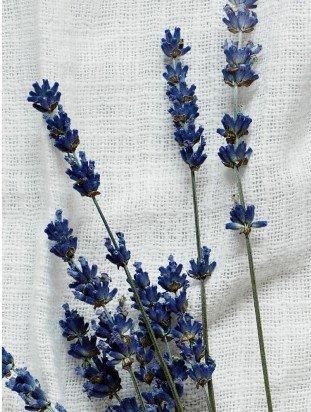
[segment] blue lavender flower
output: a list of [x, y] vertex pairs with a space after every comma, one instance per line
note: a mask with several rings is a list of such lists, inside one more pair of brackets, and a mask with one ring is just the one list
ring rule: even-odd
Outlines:
[[168, 259], [169, 263], [167, 267], [159, 267], [160, 275], [158, 278], [158, 284], [167, 291], [176, 293], [179, 289], [183, 287], [187, 287], [189, 283], [186, 278], [186, 274], [181, 274], [183, 266], [181, 264], [177, 264], [174, 260], [174, 258], [171, 254]]
[[108, 362], [109, 365], [116, 365], [120, 363], [122, 364], [122, 369], [129, 370], [135, 360], [136, 350], [136, 342], [133, 336], [125, 340], [118, 334], [114, 333], [111, 337], [109, 341], [109, 348], [107, 349], [107, 353], [111, 358]]
[[150, 280], [147, 272], [144, 272], [142, 268], [142, 263], [140, 262], [134, 262], [133, 266], [135, 267], [135, 271], [134, 278], [136, 286], [140, 289], [144, 289], [150, 286]]
[[75, 358], [79, 359], [83, 359], [85, 362], [89, 362], [91, 358], [95, 357], [100, 353], [96, 343], [97, 343], [97, 339], [96, 336], [90, 336], [92, 337], [84, 336], [76, 342], [70, 345], [70, 350], [69, 348], [68, 354]]
[[66, 412], [65, 408], [61, 405], [57, 403], [55, 405], [55, 410], [58, 412]]
[[164, 53], [169, 57], [174, 59], [179, 57], [185, 54], [191, 49], [190, 46], [188, 46], [184, 47], [184, 43], [180, 36], [180, 28], [178, 27], [177, 26], [172, 34], [170, 30], [165, 30], [165, 38], [162, 38], [162, 42], [161, 47]]
[[257, 6], [255, 3], [258, 1], [256, 0], [229, 0], [233, 7], [237, 10], [242, 10], [240, 11], [247, 10], [257, 8]]
[[169, 310], [175, 314], [178, 315], [185, 313], [187, 309], [188, 305], [187, 295], [186, 291], [187, 287], [184, 287], [184, 288], [180, 290], [180, 292], [173, 295], [173, 296], [169, 293], [164, 293], [163, 296], [168, 309]]
[[47, 226], [45, 230], [49, 240], [54, 241], [55, 243], [50, 250], [50, 252], [61, 258], [66, 262], [71, 260], [74, 256], [77, 246], [77, 238], [72, 236], [73, 229], [69, 228], [67, 219], [62, 219], [62, 211], [58, 209], [55, 213], [55, 221], [50, 222]]
[[74, 292], [74, 296], [78, 299], [94, 306], [93, 308], [104, 307], [113, 299], [117, 292], [117, 287], [110, 290], [108, 281], [98, 278], [91, 283], [84, 285], [77, 286]]
[[243, 47], [238, 48], [238, 42], [233, 42], [226, 40], [223, 46], [223, 49], [226, 56], [226, 60], [228, 64], [227, 69], [232, 72], [237, 71], [240, 65], [252, 65], [254, 61], [256, 55], [261, 51], [262, 47], [259, 45], [255, 45], [251, 42], [249, 42]]
[[189, 103], [195, 103], [197, 99], [195, 95], [195, 91], [196, 87], [195, 85], [191, 85], [189, 88], [186, 83], [183, 82], [179, 84], [179, 87], [173, 86], [169, 88], [166, 94], [173, 103], [175, 102], [179, 102], [180, 104]]
[[180, 146], [185, 147], [192, 147], [199, 142], [202, 136], [203, 131], [204, 131], [203, 127], [196, 128], [194, 123], [187, 123], [184, 128], [180, 128], [176, 130], [174, 134], [175, 138], [175, 140]]
[[254, 28], [258, 21], [257, 15], [253, 12], [247, 10], [243, 11], [239, 11], [238, 10], [236, 14], [228, 4], [223, 8], [228, 18], [223, 18], [223, 22], [226, 24], [229, 31], [236, 34], [240, 32], [245, 33], [249, 33], [254, 30]]
[[231, 87], [236, 87], [234, 86], [240, 87], [244, 86], [246, 87], [250, 86], [253, 82], [259, 78], [258, 74], [254, 72], [249, 64], [245, 64], [247, 65], [240, 65], [236, 71], [232, 71], [229, 66], [226, 66], [222, 71], [225, 83], [229, 85]]
[[232, 144], [228, 144], [227, 146], [220, 146], [218, 154], [222, 162], [225, 166], [230, 168], [239, 167], [243, 165], [247, 165], [248, 162], [252, 153], [252, 149], [250, 148], [247, 149], [246, 143], [243, 141], [236, 146]]
[[[162, 295], [158, 290], [157, 286], [155, 285], [151, 285], [153, 286], [149, 286], [144, 289], [140, 289], [139, 291], [139, 295], [143, 305], [146, 308], [150, 308], [156, 305]], [[132, 307], [137, 308], [136, 302]], [[134, 302], [135, 302], [134, 296], [133, 298]]]
[[166, 336], [170, 333], [171, 329], [171, 313], [165, 305], [159, 302], [158, 301], [155, 305], [148, 310], [148, 314], [151, 321], [151, 325], [156, 337], [162, 338]]
[[94, 197], [101, 193], [97, 190], [100, 184], [100, 175], [97, 173], [95, 173], [95, 162], [91, 160], [89, 161], [87, 160], [84, 152], [81, 151], [79, 152], [80, 162], [74, 155], [70, 154], [65, 157], [66, 161], [70, 164], [71, 168], [66, 171], [66, 173], [70, 178], [76, 182], [73, 187], [83, 196]]
[[106, 412], [140, 412], [143, 410], [142, 409], [137, 403], [136, 398], [132, 397], [134, 398], [125, 398], [121, 401], [120, 405], [111, 406], [107, 408]]
[[237, 140], [246, 135], [248, 135], [248, 128], [252, 120], [249, 116], [246, 116], [239, 112], [236, 117], [233, 117], [228, 114], [225, 114], [222, 120], [222, 122], [224, 129], [217, 128], [217, 133], [226, 138], [227, 143], [234, 144]]
[[177, 342], [180, 349], [180, 352], [183, 358], [186, 362], [187, 363], [200, 363], [203, 358], [204, 358], [205, 352], [205, 347], [201, 336], [199, 336], [195, 341], [190, 343], [186, 341], [187, 342]]
[[184, 127], [185, 123], [190, 122], [194, 122], [195, 118], [199, 116], [198, 109], [197, 105], [194, 103], [190, 103], [182, 104], [177, 101], [178, 102], [175, 101], [173, 105], [168, 111], [172, 116], [174, 124], [177, 128], [179, 128]]
[[202, 387], [206, 385], [208, 381], [212, 379], [212, 375], [214, 371], [216, 366], [214, 361], [209, 357], [207, 363], [194, 363], [189, 366], [188, 373], [190, 378], [195, 382], [196, 382], [196, 386], [197, 388]]
[[150, 363], [154, 358], [154, 351], [150, 348], [144, 348], [144, 347], [139, 345], [137, 341], [136, 348], [136, 359], [141, 365], [145, 365]]
[[37, 81], [33, 85], [34, 91], [30, 91], [27, 100], [33, 103], [33, 107], [39, 111], [45, 113], [49, 113], [53, 112], [58, 105], [59, 99], [60, 101], [61, 94], [58, 90], [59, 83], [56, 83], [51, 87], [47, 79], [44, 79], [41, 87]]
[[134, 373], [136, 377], [139, 381], [147, 384], [150, 385], [153, 381], [154, 380], [157, 369], [158, 368], [154, 365], [141, 365], [139, 368], [139, 370], [134, 372]]
[[131, 254], [129, 250], [126, 249], [126, 244], [124, 236], [124, 234], [120, 232], [117, 232], [116, 234], [118, 238], [118, 247], [115, 247], [112, 243], [110, 239], [111, 238], [106, 238], [105, 241], [105, 245], [109, 253], [105, 256], [111, 263], [115, 264], [119, 268], [120, 266], [124, 267], [128, 262], [130, 258]]
[[68, 130], [65, 135], [61, 135], [55, 140], [54, 145], [57, 148], [61, 151], [67, 153], [74, 153], [79, 144], [80, 143], [78, 134], [78, 130]]
[[[167, 353], [163, 353], [165, 354], [163, 355], [172, 377], [175, 382], [179, 382], [186, 380], [188, 376], [188, 372], [184, 359], [181, 358], [177, 356], [171, 356]], [[156, 377], [161, 381], [166, 384], [166, 381], [164, 373], [161, 367], [158, 364], [158, 368], [156, 372]]]
[[94, 306], [94, 308], [103, 307], [113, 299], [117, 292], [116, 288], [110, 290], [109, 285], [111, 280], [107, 274], [102, 273], [100, 277], [96, 274], [98, 269], [96, 265], [90, 267], [86, 259], [80, 256], [79, 260], [81, 267], [81, 271], [75, 264], [71, 264], [67, 271], [70, 276], [74, 278], [75, 282], [70, 284], [69, 286], [73, 291], [74, 296], [78, 299]]
[[162, 389], [155, 388], [150, 392], [145, 392], [141, 394], [144, 398], [148, 403], [148, 404], [156, 406], [157, 408], [156, 410], [160, 412], [172, 412], [175, 408], [175, 403], [171, 396], [170, 396]]
[[181, 83], [185, 82], [186, 77], [187, 75], [188, 67], [187, 65], [183, 66], [179, 61], [174, 68], [170, 65], [166, 65], [166, 70], [167, 70], [164, 74], [163, 72], [163, 77], [166, 79], [168, 84], [172, 86], [173, 85], [181, 84]]
[[210, 264], [210, 254], [211, 250], [205, 246], [203, 246], [201, 250], [201, 257], [197, 259], [197, 261], [193, 260], [195, 259], [190, 260], [190, 264], [191, 268], [188, 272], [188, 276], [195, 278], [195, 279], [204, 281], [207, 277], [211, 276], [211, 275], [214, 270], [216, 266], [216, 262], [211, 262]]
[[187, 342], [191, 344], [196, 342], [197, 337], [201, 335], [202, 330], [202, 326], [200, 322], [194, 320], [190, 314], [187, 313], [180, 317], [177, 324], [173, 330], [172, 329], [172, 334], [174, 338], [182, 343]]
[[199, 170], [200, 166], [203, 164], [207, 157], [205, 153], [203, 153], [205, 148], [206, 142], [204, 138], [201, 138], [201, 141], [196, 151], [195, 149], [194, 151], [193, 147], [185, 147], [180, 151], [182, 159], [184, 160], [184, 162], [188, 164], [191, 170]]
[[65, 320], [60, 320], [59, 323], [63, 331], [62, 334], [69, 341], [82, 338], [88, 331], [89, 324], [84, 322], [84, 317], [78, 314], [77, 310], [70, 310], [69, 305], [65, 304], [62, 306], [65, 312]]
[[252, 228], [259, 228], [267, 226], [267, 221], [254, 221], [255, 208], [254, 205], [249, 205], [245, 208], [242, 204], [236, 204], [232, 209], [230, 213], [230, 218], [231, 222], [226, 224], [226, 229], [237, 230], [246, 235], [250, 233]]
[[67, 134], [65, 133], [70, 130], [71, 120], [68, 116], [63, 110], [59, 110], [57, 115], [55, 115], [52, 117], [47, 116], [45, 119], [47, 124], [47, 128], [50, 132], [49, 136], [51, 137], [49, 138], [57, 139], [61, 135]]
[[6, 351], [4, 347], [2, 347], [2, 378], [5, 377], [9, 377], [11, 374], [11, 370], [15, 369], [14, 368], [14, 361], [13, 357], [10, 353]]
[[133, 321], [131, 318], [127, 318], [123, 313], [117, 313], [113, 316], [108, 316], [106, 311], [100, 312], [98, 318], [99, 320], [98, 325], [94, 320], [92, 323], [92, 328], [94, 329], [97, 336], [110, 340], [113, 334], [116, 333], [121, 336], [126, 340], [132, 334], [133, 328]]
[[54, 146], [63, 152], [70, 153], [76, 152], [75, 151], [80, 142], [78, 134], [78, 130], [75, 129], [71, 130], [70, 127], [71, 121], [67, 114], [61, 109], [59, 109], [58, 114], [53, 117], [46, 116], [47, 129], [50, 130], [50, 138], [55, 139]]
[[48, 401], [44, 392], [41, 388], [39, 382], [28, 372], [26, 368], [19, 369], [15, 369], [16, 376], [11, 378], [6, 382], [6, 386], [13, 391], [18, 393], [25, 403], [25, 409], [32, 411], [44, 411], [50, 406], [50, 402]]
[[84, 285], [91, 283], [95, 281], [97, 277], [97, 269], [98, 271], [97, 265], [94, 265], [94, 264], [90, 267], [87, 260], [83, 257], [82, 256], [78, 258], [81, 267], [81, 271], [75, 263], [71, 263], [68, 269], [67, 270], [68, 275], [72, 277], [75, 281], [69, 285], [69, 287], [74, 289], [78, 287], [83, 284]]
[[118, 371], [112, 366], [107, 364], [108, 360], [104, 357], [101, 359], [97, 357], [92, 359], [92, 363], [88, 365], [84, 368], [79, 367], [76, 369], [78, 374], [87, 380], [83, 386], [89, 397], [103, 398], [108, 397], [112, 399], [115, 395], [121, 388], [121, 380]]

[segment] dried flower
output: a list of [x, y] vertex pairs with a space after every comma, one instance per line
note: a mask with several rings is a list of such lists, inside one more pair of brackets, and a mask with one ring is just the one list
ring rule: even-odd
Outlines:
[[248, 162], [252, 153], [252, 148], [247, 148], [246, 143], [243, 141], [236, 146], [232, 144], [228, 144], [227, 146], [220, 146], [218, 154], [223, 164], [227, 167], [232, 168], [236, 167], [238, 168], [243, 165], [247, 165]]
[[67, 338], [68, 342], [75, 339], [79, 339], [86, 335], [88, 331], [89, 324], [84, 322], [84, 317], [78, 314], [77, 310], [70, 310], [69, 305], [65, 304], [62, 306], [65, 312], [65, 320], [60, 320], [59, 323], [63, 330], [62, 335]]
[[33, 107], [39, 111], [45, 113], [51, 113], [58, 105], [59, 99], [60, 101], [61, 94], [58, 90], [59, 83], [56, 83], [51, 87], [47, 79], [44, 79], [41, 87], [37, 81], [33, 85], [34, 91], [30, 91], [27, 100], [33, 103]]
[[226, 224], [226, 229], [238, 230], [248, 236], [252, 228], [259, 228], [267, 226], [267, 221], [254, 221], [255, 208], [254, 205], [249, 205], [245, 208], [242, 204], [236, 204], [232, 209], [230, 213], [230, 218], [231, 222]]
[[227, 143], [234, 144], [237, 140], [246, 135], [248, 135], [248, 128], [252, 120], [250, 117], [245, 115], [241, 113], [237, 113], [237, 117], [233, 117], [228, 114], [225, 114], [222, 120], [222, 122], [224, 129], [217, 129], [217, 133], [226, 138]]
[[94, 197], [101, 193], [97, 190], [100, 184], [100, 175], [97, 173], [95, 173], [95, 162], [91, 160], [89, 161], [87, 160], [84, 152], [80, 151], [79, 153], [80, 161], [74, 155], [70, 154], [65, 157], [66, 161], [70, 164], [71, 168], [66, 171], [69, 177], [76, 182], [73, 187], [76, 190], [83, 196]]
[[67, 219], [62, 219], [62, 210], [56, 210], [55, 215], [55, 221], [50, 222], [46, 227], [45, 232], [50, 240], [55, 242], [50, 251], [52, 253], [61, 258], [66, 262], [71, 260], [74, 256], [77, 246], [77, 238], [72, 236], [73, 229], [69, 228]]
[[185, 54], [190, 50], [190, 46], [188, 46], [184, 47], [184, 43], [180, 36], [180, 28], [178, 27], [177, 26], [172, 34], [170, 30], [165, 30], [165, 38], [162, 38], [162, 42], [161, 47], [164, 53], [169, 57], [174, 59], [181, 56]]

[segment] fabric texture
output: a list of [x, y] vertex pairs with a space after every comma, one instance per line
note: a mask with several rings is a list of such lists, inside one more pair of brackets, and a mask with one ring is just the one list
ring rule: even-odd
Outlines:
[[[103, 242], [105, 231], [91, 201], [80, 197], [64, 172], [66, 167], [60, 152], [54, 149], [39, 113], [34, 111], [26, 98], [32, 83], [45, 77], [60, 83], [63, 104], [81, 138], [81, 146], [96, 163], [102, 181], [99, 201], [113, 229], [123, 231], [134, 260], [142, 261], [154, 281], [170, 253], [187, 268], [189, 259], [196, 256], [190, 173], [179, 156], [165, 94], [164, 60], [159, 43], [165, 28], [180, 25], [186, 43], [193, 48], [182, 60], [189, 65], [189, 81], [196, 83], [200, 114], [199, 123], [205, 127], [208, 158], [197, 177], [202, 243], [212, 248], [212, 257], [219, 263], [207, 287], [211, 354], [218, 364], [213, 378], [218, 411], [266, 411], [266, 406], [246, 253], [243, 237], [225, 230], [235, 190], [232, 173], [224, 168], [217, 156], [218, 147], [224, 142], [216, 133], [224, 112], [230, 110], [233, 92], [222, 81], [221, 70], [225, 60], [220, 44], [230, 36], [222, 22], [224, 1], [126, 0], [87, 1], [5, 0], [4, 5], [3, 203], [4, 207], [3, 243], [3, 344], [14, 355], [17, 366], [26, 366], [37, 377], [53, 402], [60, 401], [70, 412], [103, 411], [106, 402], [89, 400], [81, 391], [82, 381], [73, 371], [77, 363], [67, 355], [68, 344], [61, 336], [58, 321], [62, 314], [61, 305], [66, 301], [90, 317], [93, 309], [74, 299], [69, 290], [65, 264], [49, 253], [49, 244], [43, 231], [57, 208], [62, 208], [79, 238], [78, 255], [82, 254], [112, 276], [120, 294], [128, 294], [123, 273], [105, 261]], [[275, 412], [304, 412], [311, 409], [310, 300], [311, 189], [310, 136], [310, 1], [271, 0], [257, 2], [259, 22], [252, 39], [264, 46], [256, 65], [261, 78], [243, 93], [244, 112], [253, 118], [248, 141], [255, 153], [243, 175], [246, 200], [256, 206], [257, 218], [269, 220], [268, 227], [253, 233], [252, 238], [272, 394]], [[187, 410], [200, 411], [205, 408], [203, 391], [197, 391], [189, 382], [185, 395]], [[6, 412], [23, 410], [22, 401], [8, 390], [3, 389], [3, 407]], [[199, 285], [192, 281], [189, 291], [190, 311], [200, 318]], [[121, 394], [133, 394], [129, 381]]]

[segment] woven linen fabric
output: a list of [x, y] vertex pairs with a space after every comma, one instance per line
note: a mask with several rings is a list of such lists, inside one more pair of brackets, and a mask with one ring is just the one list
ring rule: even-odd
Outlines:
[[[46, 391], [50, 400], [62, 403], [69, 412], [104, 411], [107, 401], [90, 401], [82, 391], [82, 381], [74, 372], [77, 363], [67, 355], [68, 344], [62, 336], [57, 322], [62, 315], [61, 305], [66, 301], [89, 317], [94, 311], [74, 299], [68, 287], [69, 280], [64, 263], [49, 253], [49, 243], [43, 231], [57, 208], [62, 208], [79, 238], [78, 253], [99, 264], [100, 270], [110, 273], [121, 295], [128, 294], [124, 274], [106, 261], [103, 240], [106, 234], [92, 202], [75, 192], [69, 179], [64, 173], [66, 166], [60, 152], [53, 148], [41, 117], [25, 100], [33, 82], [45, 78], [60, 82], [61, 101], [79, 132], [82, 146], [101, 174], [101, 194], [99, 201], [113, 229], [123, 231], [134, 260], [142, 261], [154, 281], [170, 253], [187, 268], [189, 259], [196, 254], [190, 172], [179, 156], [165, 94], [164, 59], [159, 43], [165, 28], [180, 25], [186, 43], [193, 48], [182, 60], [189, 65], [189, 82], [196, 83], [200, 115], [198, 123], [205, 127], [208, 158], [197, 176], [202, 243], [212, 248], [212, 257], [219, 263], [207, 285], [208, 309], [211, 354], [218, 364], [213, 379], [218, 412], [266, 411], [266, 405], [246, 253], [243, 237], [225, 230], [235, 188], [232, 173], [221, 165], [216, 152], [223, 141], [216, 133], [224, 112], [231, 109], [233, 91], [222, 82], [221, 70], [225, 59], [220, 45], [230, 35], [222, 22], [224, 1], [164, 0], [95, 0], [89, 1], [5, 0], [4, 5], [3, 203], [4, 207], [3, 242], [3, 344], [13, 355], [18, 366], [27, 366]], [[256, 68], [261, 78], [243, 92], [244, 112], [253, 118], [248, 141], [254, 150], [253, 158], [242, 174], [247, 202], [255, 204], [258, 219], [268, 219], [268, 228], [252, 232], [252, 240], [274, 408], [276, 412], [303, 412], [311, 410], [310, 299], [311, 188], [310, 137], [310, 2], [306, 0], [258, 1], [259, 22], [252, 38], [263, 46]], [[204, 393], [189, 382], [185, 387], [186, 411], [205, 411]], [[7, 412], [23, 410], [22, 401], [4, 387], [3, 410]], [[190, 311], [199, 319], [200, 315], [199, 285], [192, 280], [189, 292]], [[126, 379], [121, 395], [133, 395], [131, 382]]]

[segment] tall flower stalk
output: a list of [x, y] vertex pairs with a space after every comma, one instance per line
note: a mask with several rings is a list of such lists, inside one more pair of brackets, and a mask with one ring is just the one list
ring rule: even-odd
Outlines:
[[259, 302], [250, 236], [252, 228], [259, 228], [267, 225], [267, 221], [254, 221], [254, 205], [246, 205], [240, 173], [240, 167], [247, 165], [253, 150], [247, 146], [242, 138], [248, 134], [248, 127], [253, 119], [241, 113], [240, 98], [240, 89], [251, 85], [259, 76], [254, 72], [253, 65], [261, 49], [261, 45], [255, 45], [245, 37], [252, 31], [259, 20], [253, 10], [257, 7], [256, 0], [230, 0], [230, 4], [225, 5], [224, 10], [227, 16], [223, 20], [229, 31], [237, 36], [237, 41], [226, 41], [223, 47], [227, 63], [226, 67], [222, 70], [225, 83], [233, 88], [233, 117], [226, 113], [222, 120], [223, 128], [216, 131], [225, 138], [228, 144], [219, 148], [219, 156], [223, 164], [233, 170], [237, 188], [239, 200], [231, 211], [230, 216], [231, 222], [226, 225], [226, 229], [238, 230], [245, 238], [251, 282], [257, 329], [260, 353], [268, 410], [272, 412], [272, 401], [266, 357]]
[[[51, 87], [48, 80], [44, 80], [41, 87], [37, 82], [33, 86], [34, 90], [29, 93], [28, 101], [32, 102], [35, 109], [42, 112], [48, 128], [50, 137], [54, 142], [54, 146], [62, 152], [66, 153], [65, 159], [68, 163], [70, 167], [66, 172], [70, 179], [74, 181], [73, 187], [81, 196], [91, 198], [107, 231], [109, 238], [106, 246], [110, 252], [111, 261], [124, 270], [125, 274], [144, 324], [148, 335], [157, 355], [159, 363], [162, 369], [175, 402], [176, 410], [180, 412], [184, 410], [175, 384], [157, 341], [149, 319], [138, 292], [136, 285], [128, 267], [128, 261], [130, 257], [129, 251], [126, 250], [123, 234], [117, 233], [118, 239], [118, 243], [96, 198], [101, 193], [98, 191], [100, 184], [100, 176], [95, 170], [95, 162], [91, 160], [87, 160], [85, 153], [80, 150], [78, 158], [75, 152], [80, 142], [78, 130], [71, 129], [71, 121], [59, 103], [61, 94], [58, 90], [58, 82]], [[72, 256], [68, 256], [68, 261], [71, 257]]]
[[[190, 46], [184, 46], [184, 42], [180, 34], [180, 28], [176, 27], [174, 31], [166, 30], [161, 46], [165, 56], [169, 59], [169, 63], [166, 67], [166, 71], [163, 75], [167, 82], [168, 87], [166, 93], [173, 106], [168, 110], [172, 117], [175, 129], [174, 136], [177, 143], [179, 144], [181, 157], [188, 166], [190, 170], [193, 204], [197, 253], [196, 263], [193, 259], [191, 262], [192, 272], [190, 269], [189, 274], [200, 282], [201, 300], [201, 309], [203, 333], [205, 357], [206, 362], [210, 360], [209, 353], [208, 325], [207, 316], [207, 305], [205, 285], [208, 278], [216, 266], [215, 262], [209, 265], [209, 255], [210, 251], [207, 247], [202, 248], [201, 243], [199, 215], [197, 193], [196, 174], [206, 158], [204, 151], [206, 142], [203, 136], [203, 127], [196, 127], [195, 120], [199, 115], [195, 92], [196, 86], [192, 84], [189, 88], [186, 82], [188, 67], [180, 62], [180, 57], [184, 55], [190, 50]], [[212, 378], [208, 382], [208, 390], [210, 406], [209, 407], [212, 411], [216, 410]]]

